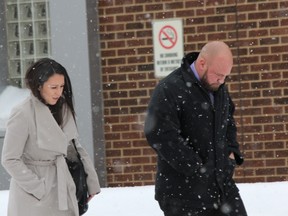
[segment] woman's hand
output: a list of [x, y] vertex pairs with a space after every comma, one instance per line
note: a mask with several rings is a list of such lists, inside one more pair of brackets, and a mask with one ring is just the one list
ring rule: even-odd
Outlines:
[[97, 194], [92, 194], [91, 196], [90, 194], [87, 200], [87, 203], [91, 201], [90, 200]]

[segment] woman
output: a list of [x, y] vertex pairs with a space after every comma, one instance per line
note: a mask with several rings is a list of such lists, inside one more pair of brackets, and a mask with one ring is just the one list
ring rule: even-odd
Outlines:
[[78, 216], [78, 206], [75, 193], [76, 191], [75, 185], [68, 169], [65, 159], [68, 147], [72, 145], [72, 140], [75, 140], [78, 151], [83, 159], [83, 163], [87, 174], [87, 178], [88, 190], [90, 195], [88, 201], [96, 194], [100, 192], [100, 188], [97, 175], [92, 162], [89, 157], [86, 151], [82, 148], [77, 139], [78, 135], [75, 120], [75, 115], [71, 82], [66, 70], [63, 66], [51, 59], [47, 58], [38, 61], [28, 69], [25, 78], [27, 87], [31, 90], [31, 95], [23, 102], [13, 109], [7, 125], [2, 154], [2, 164], [7, 171], [11, 176], [8, 210], [8, 216], [28, 215], [31, 216], [49, 216], [53, 215], [58, 216], [63, 215]]

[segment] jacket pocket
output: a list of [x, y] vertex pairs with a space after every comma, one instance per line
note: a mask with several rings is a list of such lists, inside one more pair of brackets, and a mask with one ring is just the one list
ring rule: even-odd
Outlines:
[[43, 184], [43, 188], [42, 186], [43, 189], [41, 194], [40, 192], [38, 193], [36, 194], [38, 195], [34, 194], [30, 194], [37, 199], [39, 201], [44, 199], [47, 195], [46, 191], [47, 191], [45, 180], [43, 177], [41, 180]]
[[197, 176], [200, 181], [204, 183], [205, 183], [209, 182], [212, 177], [213, 179], [214, 173], [214, 167], [212, 163], [213, 162], [207, 162], [207, 163], [201, 166], [198, 170]]
[[228, 181], [232, 179], [233, 177], [236, 165], [236, 163], [235, 159], [228, 158], [228, 164], [227, 169], [223, 172], [226, 172], [226, 181]]

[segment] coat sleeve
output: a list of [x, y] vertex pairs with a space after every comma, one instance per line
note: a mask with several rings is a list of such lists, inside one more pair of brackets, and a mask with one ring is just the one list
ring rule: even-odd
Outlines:
[[197, 153], [189, 146], [187, 141], [181, 136], [180, 113], [176, 110], [180, 110], [180, 106], [177, 102], [177, 95], [173, 91], [173, 87], [158, 86], [155, 89], [149, 104], [146, 118], [145, 123], [144, 132], [147, 140], [149, 144], [157, 153], [160, 160], [165, 160], [172, 167], [176, 170], [186, 175], [193, 175], [198, 172], [199, 168], [203, 165], [201, 160]]
[[91, 195], [100, 193], [100, 186], [98, 178], [98, 176], [95, 169], [91, 159], [90, 158], [89, 154], [87, 152], [81, 145], [77, 139], [76, 140], [75, 139], [76, 147], [80, 155], [81, 156], [85, 171], [87, 175], [87, 182], [89, 194]]
[[244, 162], [244, 159], [241, 153], [239, 148], [239, 144], [237, 141], [237, 129], [233, 115], [234, 115], [235, 107], [230, 97], [229, 98], [229, 104], [230, 102], [229, 109], [229, 115], [228, 119], [227, 132], [226, 137], [228, 145], [228, 150], [229, 154], [233, 152], [235, 157], [236, 162], [239, 166], [240, 165]]
[[27, 122], [28, 122], [21, 110], [16, 110], [14, 109], [9, 119], [7, 124], [2, 153], [1, 161], [3, 166], [6, 170], [22, 189], [28, 193], [31, 194], [40, 200], [44, 196], [45, 192], [45, 184], [44, 179], [40, 179], [36, 174], [23, 163], [22, 157], [27, 139], [28, 139], [28, 133], [29, 131]]

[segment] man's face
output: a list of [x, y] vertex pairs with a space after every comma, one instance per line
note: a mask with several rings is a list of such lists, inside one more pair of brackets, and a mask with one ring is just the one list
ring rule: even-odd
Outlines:
[[202, 83], [205, 88], [210, 91], [217, 91], [221, 84], [222, 85], [225, 81], [226, 77], [230, 74], [232, 67], [232, 65], [225, 64], [225, 61], [215, 61], [208, 65], [207, 68], [204, 73], [201, 80]]

